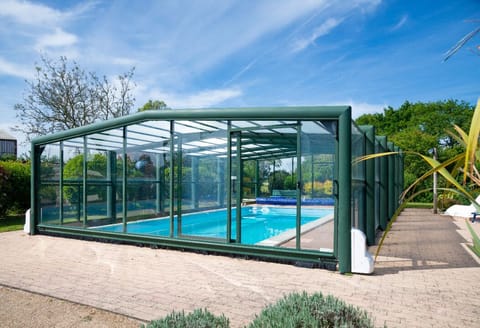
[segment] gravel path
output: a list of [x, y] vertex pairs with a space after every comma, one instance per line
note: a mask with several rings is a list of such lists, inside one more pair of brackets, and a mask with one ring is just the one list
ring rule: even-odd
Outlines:
[[0, 326], [4, 328], [25, 327], [34, 327], [38, 328], [49, 327], [71, 327], [88, 328], [93, 327], [100, 328], [104, 327], [127, 328], [140, 327], [141, 322], [122, 315], [54, 298], [10, 288], [0, 286]]

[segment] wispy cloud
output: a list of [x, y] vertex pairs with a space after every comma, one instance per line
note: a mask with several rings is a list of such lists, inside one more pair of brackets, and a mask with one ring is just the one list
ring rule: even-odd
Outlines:
[[38, 51], [44, 51], [49, 48], [65, 47], [74, 45], [78, 40], [77, 36], [73, 34], [66, 32], [59, 28], [56, 28], [54, 32], [40, 37], [37, 42], [35, 48]]
[[390, 28], [390, 31], [393, 32], [398, 30], [404, 26], [408, 21], [409, 18], [408, 15], [404, 14], [394, 26]]
[[29, 25], [41, 25], [57, 23], [61, 20], [62, 14], [60, 11], [51, 8], [47, 6], [26, 1], [8, 0], [0, 1], [0, 16], [18, 23]]
[[10, 20], [13, 22], [32, 26], [49, 26], [56, 25], [67, 19], [72, 19], [90, 10], [97, 4], [91, 1], [80, 4], [67, 11], [61, 11], [45, 5], [31, 2], [30, 1], [8, 0], [2, 0], [0, 3], [0, 16]]
[[22, 65], [16, 64], [8, 61], [0, 57], [0, 76], [4, 75], [22, 78], [24, 79], [28, 79], [32, 77], [33, 73], [29, 66], [27, 69], [24, 65]]
[[230, 79], [226, 82], [225, 81], [224, 86], [229, 85], [235, 81], [239, 78], [245, 73], [251, 69], [255, 64], [258, 61], [259, 57], [255, 58], [242, 68], [241, 68], [239, 72], [238, 72]]
[[38, 52], [52, 56], [69, 55], [69, 57], [78, 57], [78, 50], [74, 48], [79, 43], [80, 39], [77, 32], [67, 31], [73, 29], [72, 24], [84, 17], [85, 13], [91, 12], [97, 3], [93, 1], [86, 1], [70, 8], [60, 10], [48, 5], [30, 1], [8, 0], [0, 1], [0, 38], [5, 47], [10, 53], [14, 53], [19, 58], [29, 61], [29, 64], [38, 59]]
[[343, 19], [329, 18], [319, 26], [315, 28], [309, 37], [301, 39], [295, 41], [292, 47], [292, 52], [298, 52], [303, 50], [315, 42], [319, 38], [330, 33], [337, 26], [342, 23]]

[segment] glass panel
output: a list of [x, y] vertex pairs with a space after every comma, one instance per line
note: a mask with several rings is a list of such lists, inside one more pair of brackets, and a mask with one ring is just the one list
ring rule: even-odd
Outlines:
[[87, 168], [86, 185], [86, 198], [87, 220], [87, 226], [93, 226], [106, 224], [111, 222], [112, 209], [111, 208], [112, 204], [111, 181], [109, 181], [111, 174], [109, 170], [110, 163], [109, 152], [107, 151], [96, 150], [90, 147], [90, 139], [88, 136], [86, 164]]
[[[88, 225], [94, 229], [112, 232], [123, 232], [141, 234], [148, 234], [168, 236], [170, 232], [169, 205], [169, 159], [170, 155], [169, 136], [170, 132], [165, 130], [170, 122], [147, 122], [126, 127], [125, 155], [123, 155], [124, 149], [123, 128], [103, 132], [88, 137], [87, 178], [87, 197]], [[126, 206], [125, 211], [126, 215], [124, 227], [123, 188], [124, 172], [127, 184], [125, 198]], [[164, 227], [158, 228], [150, 223], [155, 220], [160, 220], [164, 223]], [[103, 138], [103, 142], [97, 141]]]
[[40, 206], [40, 222], [44, 224], [53, 224], [55, 225], [60, 224], [60, 158], [60, 146], [58, 142], [54, 144], [46, 145], [41, 154], [40, 161], [40, 185], [38, 194]]
[[[179, 231], [178, 235], [184, 237], [226, 239], [226, 227], [227, 217], [225, 209], [226, 203], [226, 190], [225, 183], [226, 179], [227, 131], [215, 129], [216, 122], [203, 122], [175, 121], [175, 131], [179, 138], [179, 152], [180, 156], [175, 165], [181, 177], [181, 187], [178, 197], [181, 206], [179, 210], [181, 214], [178, 219]], [[225, 127], [224, 123], [218, 122], [219, 126]]]
[[83, 157], [84, 149], [83, 138], [75, 138], [63, 142], [63, 224], [73, 226], [82, 226], [83, 212]]
[[336, 125], [331, 122], [324, 122], [330, 126], [330, 131], [324, 127], [322, 122], [303, 121], [302, 124], [301, 144], [302, 148], [301, 153], [301, 200], [301, 240], [300, 247], [303, 249], [315, 249], [329, 252], [333, 252], [334, 236], [334, 202], [333, 191], [335, 148], [335, 137]]
[[[362, 161], [352, 166], [352, 202], [351, 206], [352, 220], [352, 226], [366, 232], [365, 207], [366, 200], [365, 195], [366, 192], [365, 187], [365, 161]], [[365, 155], [365, 136], [352, 122], [352, 143], [351, 147], [352, 151], [352, 160]]]
[[159, 124], [154, 125], [151, 121], [144, 124], [138, 124], [127, 127], [126, 150], [126, 176], [127, 186], [126, 190], [127, 212], [127, 233], [149, 234], [165, 236], [170, 236], [170, 226], [168, 193], [170, 157], [170, 131], [165, 131], [169, 123], [163, 121], [163, 126]]

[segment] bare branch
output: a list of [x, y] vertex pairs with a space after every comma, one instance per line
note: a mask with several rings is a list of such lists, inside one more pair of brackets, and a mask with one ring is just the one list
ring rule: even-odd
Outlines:
[[[27, 87], [23, 103], [13, 106], [22, 125], [15, 130], [25, 133], [28, 140], [36, 136], [77, 127], [98, 121], [129, 114], [134, 102], [131, 92], [134, 86], [132, 80], [134, 69], [118, 77], [118, 82], [112, 84], [104, 75], [100, 80], [94, 72], [86, 73], [75, 61], [69, 62], [66, 57], [60, 57], [57, 62], [45, 57], [41, 57], [41, 65], [36, 65], [35, 69], [36, 73], [32, 81], [26, 81]], [[120, 85], [117, 90], [116, 84]]]

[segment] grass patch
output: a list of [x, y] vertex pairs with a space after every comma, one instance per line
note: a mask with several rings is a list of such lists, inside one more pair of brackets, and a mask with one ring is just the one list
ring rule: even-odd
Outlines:
[[18, 230], [22, 230], [25, 222], [25, 215], [23, 214], [16, 214], [12, 215], [5, 215], [4, 217], [0, 217], [0, 233], [3, 232], [13, 231]]

